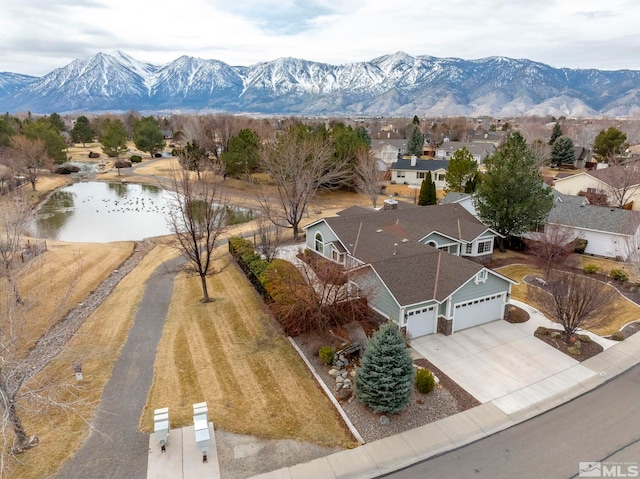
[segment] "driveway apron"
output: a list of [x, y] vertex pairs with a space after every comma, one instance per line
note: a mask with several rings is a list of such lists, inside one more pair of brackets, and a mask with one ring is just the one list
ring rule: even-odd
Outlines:
[[[179, 257], [163, 264], [157, 268], [147, 282], [145, 292], [137, 310], [133, 324], [104, 391], [93, 422], [93, 429], [84, 445], [56, 476], [61, 479], [78, 478], [146, 478], [147, 470], [149, 435], [138, 430], [139, 421], [152, 382], [157, 346], [162, 334], [172, 294], [174, 278], [183, 259]], [[99, 347], [99, 338], [96, 338], [96, 347]]]

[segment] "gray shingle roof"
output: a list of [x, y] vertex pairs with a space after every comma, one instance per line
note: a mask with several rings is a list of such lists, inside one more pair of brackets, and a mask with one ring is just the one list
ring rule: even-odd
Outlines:
[[323, 219], [337, 235], [350, 255], [369, 265], [379, 276], [401, 305], [405, 305], [432, 300], [442, 301], [482, 269], [481, 265], [467, 259], [446, 253], [418, 242], [421, 238], [434, 231], [465, 241], [471, 241], [487, 230], [486, 226], [457, 204], [437, 206], [418, 206], [400, 203], [399, 209], [377, 211], [355, 206], [340, 212], [339, 216]]
[[640, 212], [616, 208], [591, 205], [582, 206], [570, 203], [561, 203], [555, 202], [553, 207], [548, 216], [547, 223], [552, 223], [605, 232], [620, 234], [632, 234], [640, 225]]
[[393, 170], [422, 171], [434, 171], [440, 169], [447, 169], [449, 164], [449, 160], [431, 160], [417, 159], [415, 167], [411, 165], [411, 159], [402, 158], [396, 162], [391, 165], [390, 169]]
[[417, 206], [399, 202], [397, 209], [374, 211], [359, 207], [352, 207], [340, 212], [338, 217], [326, 218], [325, 220], [342, 240], [353, 243], [357, 234], [357, 225], [361, 223], [371, 224], [379, 228], [388, 227], [392, 225], [399, 225], [409, 238], [418, 241], [434, 231], [465, 242], [471, 242], [486, 231], [487, 227], [464, 208], [457, 204], [422, 206]]
[[447, 204], [451, 204], [455, 203], [472, 196], [468, 193], [452, 192], [448, 192], [445, 197], [440, 200], [440, 204], [442, 205]]

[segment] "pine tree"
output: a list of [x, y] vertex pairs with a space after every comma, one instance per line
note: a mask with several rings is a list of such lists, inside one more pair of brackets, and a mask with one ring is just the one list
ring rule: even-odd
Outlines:
[[561, 165], [565, 164], [570, 164], [574, 163], [575, 159], [574, 146], [573, 141], [569, 137], [565, 136], [559, 136], [555, 141], [552, 146], [551, 157], [553, 164]]
[[456, 150], [450, 159], [445, 178], [447, 183], [447, 192], [451, 191], [456, 192], [464, 192], [465, 190], [466, 183], [474, 177], [478, 169], [478, 165], [472, 154], [468, 150], [465, 146], [463, 148]]
[[424, 142], [424, 137], [418, 125], [413, 125], [407, 143], [407, 155], [414, 155], [418, 157], [422, 156], [423, 152]]
[[495, 231], [503, 235], [498, 238], [500, 251], [504, 251], [503, 238], [513, 235], [520, 235], [542, 223], [547, 216], [553, 205], [551, 189], [544, 184], [533, 154], [519, 131], [510, 134], [496, 152], [485, 160], [486, 171], [483, 175], [474, 197], [474, 204], [481, 220]]
[[429, 205], [435, 205], [437, 202], [437, 197], [436, 193], [435, 184], [432, 180], [430, 172], [427, 172], [425, 178], [422, 183], [421, 186], [418, 199], [418, 205], [422, 206]]
[[355, 380], [356, 387], [355, 392], [358, 399], [369, 407], [375, 412], [384, 413], [396, 413], [402, 411], [408, 404], [412, 388], [414, 373], [411, 357], [406, 347], [405, 342], [397, 326], [393, 323], [386, 323], [380, 327], [379, 331], [373, 336], [361, 360], [361, 366], [357, 370]]
[[557, 138], [558, 138], [563, 135], [563, 133], [559, 123], [557, 122], [556, 122], [553, 129], [549, 142], [549, 145], [553, 145]]

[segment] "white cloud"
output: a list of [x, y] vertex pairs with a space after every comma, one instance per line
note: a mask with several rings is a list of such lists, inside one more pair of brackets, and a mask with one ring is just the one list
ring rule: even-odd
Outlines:
[[77, 58], [85, 58], [100, 51], [121, 50], [143, 61], [166, 63], [184, 54], [221, 60], [234, 65], [246, 65], [285, 56], [290, 56], [336, 64], [369, 60], [377, 56], [401, 50], [410, 54], [471, 59], [492, 56], [527, 58], [559, 67], [614, 69], [624, 68], [639, 69], [640, 45], [635, 19], [636, 4], [629, 0], [611, 0], [605, 3], [593, 0], [501, 0], [432, 2], [359, 0], [330, 1], [326, 0], [224, 0], [182, 0], [168, 4], [146, 0], [52, 0], [5, 0], [0, 18], [0, 70], [42, 75]]

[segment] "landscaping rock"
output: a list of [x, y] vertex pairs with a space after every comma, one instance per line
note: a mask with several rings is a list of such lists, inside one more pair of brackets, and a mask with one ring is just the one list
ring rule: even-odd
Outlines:
[[576, 340], [573, 345], [576, 349], [580, 350], [582, 347], [582, 342], [580, 340]]
[[390, 419], [388, 416], [384, 415], [380, 416], [380, 424], [383, 426], [385, 426], [389, 424], [390, 423]]
[[329, 372], [328, 374], [333, 377], [337, 377], [335, 376], [339, 375], [340, 371], [334, 368], [332, 368]]
[[563, 334], [557, 331], [552, 331], [550, 334], [551, 337], [553, 338], [557, 338], [561, 336]]
[[343, 383], [345, 380], [345, 378], [341, 376], [337, 376], [336, 379], [336, 383]]

